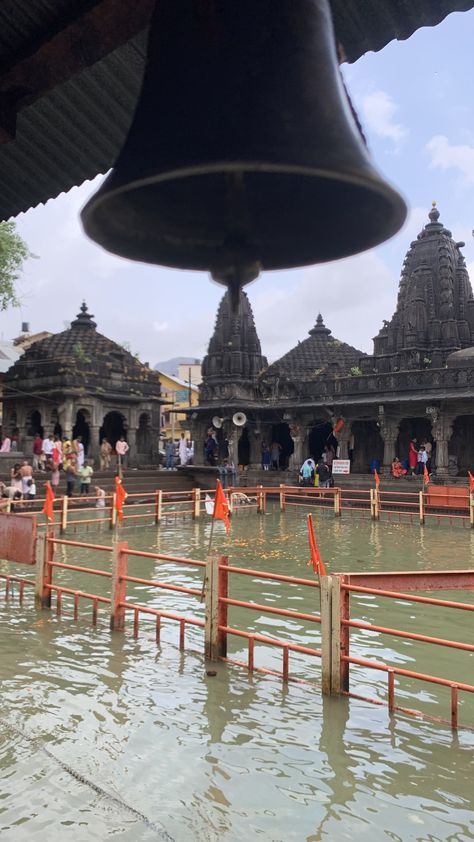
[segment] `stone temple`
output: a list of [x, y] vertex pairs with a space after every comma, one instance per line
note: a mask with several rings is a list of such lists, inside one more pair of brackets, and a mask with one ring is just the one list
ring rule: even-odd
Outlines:
[[32, 344], [5, 375], [3, 399], [3, 431], [9, 434], [17, 432], [19, 449], [30, 455], [34, 433], [68, 436], [82, 435], [88, 458], [97, 458], [101, 439], [106, 436], [112, 445], [124, 434], [129, 444], [131, 464], [150, 464], [156, 454], [160, 425], [160, 383], [158, 373], [141, 363], [123, 347], [96, 331], [96, 325], [84, 302], [79, 313], [68, 329]]
[[[474, 467], [474, 297], [461, 248], [464, 243], [454, 241], [451, 233], [440, 221], [440, 213], [434, 204], [427, 223], [410, 246], [402, 267], [396, 311], [374, 339], [374, 354], [366, 355], [333, 336], [320, 314], [306, 338], [270, 366], [262, 353], [248, 297], [242, 291], [238, 314], [232, 314], [227, 294], [222, 298], [208, 352], [203, 363], [203, 382], [199, 407], [194, 413], [194, 430], [198, 460], [207, 430], [217, 418], [217, 436], [224, 453], [229, 442], [234, 461], [259, 466], [262, 442], [280, 444], [282, 465], [294, 470], [310, 455], [318, 458], [338, 419], [345, 421], [338, 437], [341, 458], [352, 457], [352, 472], [368, 472], [372, 460], [379, 460], [383, 471], [388, 472], [394, 455], [406, 459], [410, 438], [431, 442], [437, 476], [464, 475]], [[239, 428], [232, 422], [235, 412], [245, 415], [245, 424]]]

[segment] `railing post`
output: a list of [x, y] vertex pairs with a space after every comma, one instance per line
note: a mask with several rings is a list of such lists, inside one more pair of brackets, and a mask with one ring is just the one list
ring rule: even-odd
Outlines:
[[373, 520], [379, 520], [380, 509], [379, 498], [379, 494], [377, 489], [371, 488], [370, 491], [370, 504], [371, 516]]
[[5, 509], [6, 513], [11, 513], [11, 508], [12, 502], [10, 498], [8, 498], [6, 503], [6, 507]]
[[285, 497], [284, 484], [280, 484], [280, 511], [285, 511], [286, 507], [286, 501]]
[[218, 590], [217, 597], [218, 601], [217, 620], [217, 657], [227, 657], [227, 633], [220, 630], [219, 626], [227, 626], [228, 620], [228, 605], [220, 602], [220, 598], [228, 598], [228, 579], [229, 575], [227, 570], [222, 568], [228, 567], [228, 556], [219, 556], [218, 583]]
[[201, 490], [198, 488], [193, 488], [193, 518], [196, 519], [200, 517], [201, 509]]
[[123, 631], [125, 623], [125, 608], [123, 604], [126, 600], [127, 581], [123, 578], [127, 576], [128, 564], [128, 542], [118, 542], [113, 546], [112, 567], [112, 577], [110, 630]]
[[331, 662], [332, 650], [332, 598], [331, 600], [333, 579], [332, 575], [320, 578], [320, 606], [321, 628], [321, 648], [322, 656], [321, 660], [322, 674], [322, 693], [325, 695], [331, 695], [331, 680], [332, 666]]
[[335, 490], [334, 488], [334, 513], [336, 517], [340, 517], [341, 515], [341, 490], [340, 488], [336, 488]]
[[51, 563], [54, 558], [54, 545], [53, 541], [48, 539], [54, 538], [54, 532], [48, 528], [44, 536], [36, 567], [35, 596], [35, 601], [37, 606], [43, 608], [50, 608], [52, 595], [51, 589], [47, 586], [52, 584], [52, 579], [53, 569]]
[[474, 528], [474, 492], [470, 492], [469, 497], [469, 504], [470, 520], [470, 524], [471, 528]]
[[264, 513], [265, 509], [264, 503], [263, 486], [259, 484], [257, 492], [257, 513]]
[[110, 518], [110, 529], [114, 529], [116, 525], [117, 521], [116, 500], [116, 494], [114, 493], [113, 492], [112, 499]]
[[205, 574], [205, 585], [204, 589], [205, 597], [205, 657], [212, 662], [218, 660], [218, 610], [219, 606], [218, 595], [219, 579], [218, 572], [220, 555], [214, 554], [207, 556]]
[[425, 522], [425, 517], [424, 496], [424, 492], [420, 490], [419, 495], [419, 515], [420, 525], [423, 525]]
[[350, 642], [350, 628], [342, 621], [350, 619], [350, 592], [343, 586], [349, 583], [349, 577], [345, 575], [332, 576], [333, 581], [331, 598], [332, 604], [332, 651], [331, 656], [332, 668], [331, 691], [334, 695], [349, 691], [349, 662], [343, 660], [343, 656], [349, 656]]
[[68, 496], [64, 495], [62, 498], [61, 510], [60, 527], [60, 533], [62, 534], [66, 531], [67, 527], [68, 503]]
[[161, 521], [162, 517], [162, 490], [160, 489], [156, 491], [155, 512], [155, 524], [157, 524]]

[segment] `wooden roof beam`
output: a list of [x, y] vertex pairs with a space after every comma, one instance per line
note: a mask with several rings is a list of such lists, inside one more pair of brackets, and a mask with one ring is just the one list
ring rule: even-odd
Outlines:
[[0, 76], [0, 144], [14, 139], [17, 112], [57, 86], [78, 74], [133, 38], [147, 28], [156, 0], [134, 0], [133, 4], [119, 0], [102, 0], [99, 4], [78, 17], [61, 31], [39, 46], [33, 54], [20, 60]]

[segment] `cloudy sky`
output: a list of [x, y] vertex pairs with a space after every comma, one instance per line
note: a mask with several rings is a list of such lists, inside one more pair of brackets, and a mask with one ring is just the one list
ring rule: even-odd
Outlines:
[[[320, 310], [334, 335], [368, 352], [384, 318], [390, 318], [394, 310], [400, 269], [409, 244], [425, 222], [433, 199], [437, 200], [442, 222], [452, 230], [455, 239], [467, 242], [464, 250], [474, 282], [474, 109], [472, 103], [472, 46], [474, 42], [474, 12], [451, 15], [436, 28], [419, 30], [408, 42], [393, 43], [377, 54], [369, 54], [343, 70], [377, 165], [404, 195], [411, 211], [405, 228], [387, 244], [351, 259], [299, 270], [267, 273], [247, 289], [264, 353], [273, 361], [306, 336]], [[178, 355], [203, 357], [211, 334], [222, 289], [202, 273], [188, 273], [141, 265], [108, 255], [83, 235], [78, 213], [100, 181], [100, 177], [17, 218], [18, 230], [38, 259], [29, 261], [20, 284], [21, 308], [0, 315], [0, 332], [5, 340], [17, 336], [22, 321], [29, 321], [31, 331], [60, 331], [76, 314], [83, 297], [96, 317], [100, 331], [118, 342], [129, 342], [133, 351], [150, 364]]]

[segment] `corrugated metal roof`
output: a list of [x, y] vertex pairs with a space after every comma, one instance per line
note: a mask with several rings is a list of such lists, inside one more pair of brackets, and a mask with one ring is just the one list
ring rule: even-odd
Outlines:
[[[146, 32], [132, 40], [74, 78], [58, 87], [18, 113], [17, 139], [0, 147], [0, 220], [16, 215], [108, 170], [114, 163], [130, 124], [143, 72], [146, 44]], [[394, 38], [405, 39], [421, 26], [435, 25], [452, 11], [464, 11], [474, 7], [474, 0], [331, 0], [337, 34], [349, 61], [353, 61], [365, 52], [380, 49]], [[21, 55], [48, 33], [56, 32], [61, 21], [71, 17], [71, 9], [83, 10], [94, 4], [92, 0], [73, 3], [73, 0], [4, 0], [0, 5], [0, 67], [10, 63], [14, 55]]]

